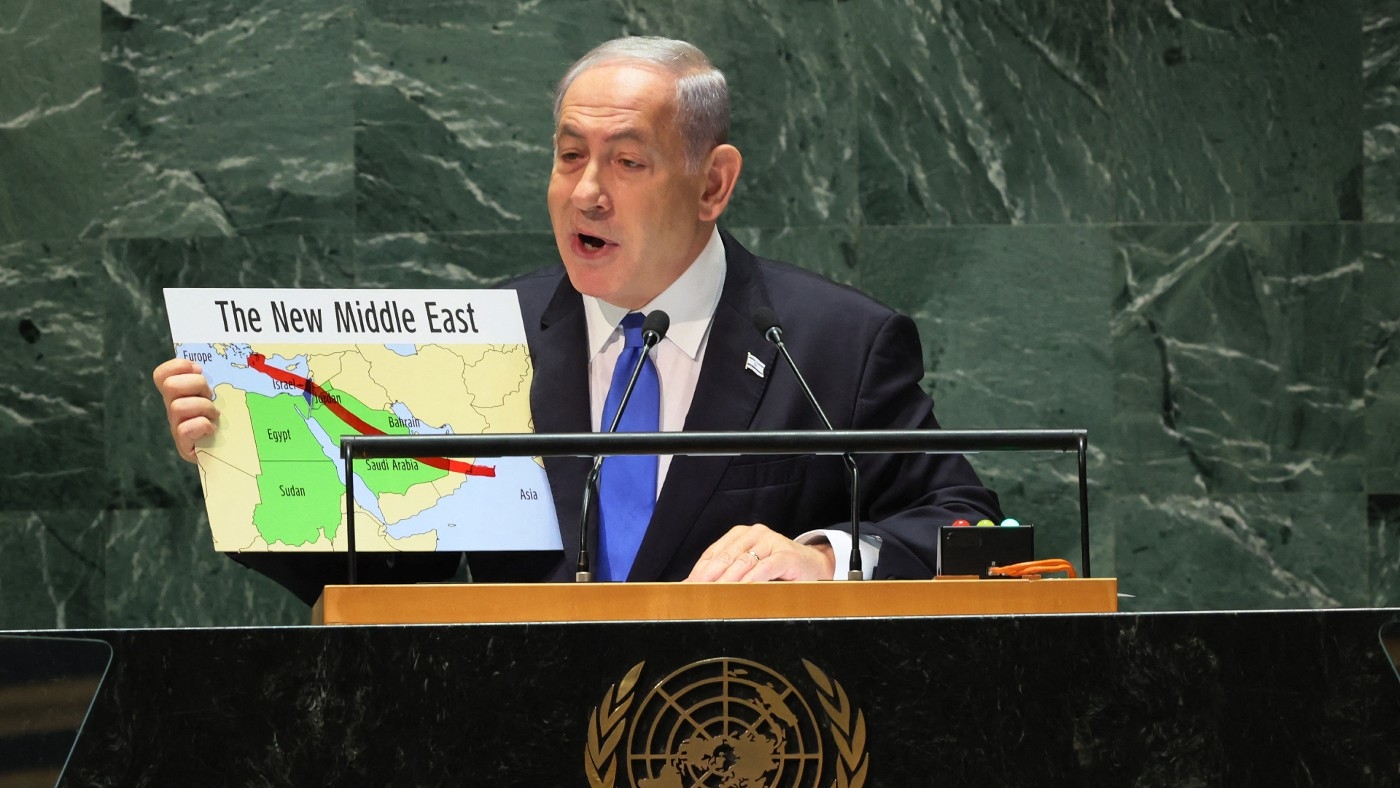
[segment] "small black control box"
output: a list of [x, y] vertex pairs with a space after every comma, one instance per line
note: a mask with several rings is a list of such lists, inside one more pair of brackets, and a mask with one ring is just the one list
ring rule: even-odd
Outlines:
[[941, 526], [940, 530], [937, 574], [989, 577], [989, 569], [994, 566], [1004, 566], [1034, 560], [1034, 527], [1024, 525], [1012, 527]]

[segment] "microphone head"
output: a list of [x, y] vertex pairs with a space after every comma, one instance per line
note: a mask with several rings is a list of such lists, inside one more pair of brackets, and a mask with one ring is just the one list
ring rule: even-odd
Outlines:
[[756, 309], [751, 318], [756, 329], [770, 341], [774, 341], [772, 332], [781, 332], [781, 327], [779, 319], [775, 312], [767, 306]]
[[664, 338], [669, 328], [670, 320], [668, 314], [662, 310], [654, 310], [645, 316], [642, 328], [643, 343], [649, 347], [656, 345]]

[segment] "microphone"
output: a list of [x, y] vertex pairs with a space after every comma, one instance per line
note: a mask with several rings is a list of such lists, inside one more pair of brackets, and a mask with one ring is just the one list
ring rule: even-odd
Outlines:
[[[633, 368], [613, 419], [607, 427], [607, 434], [615, 432], [649, 353], [665, 336], [669, 328], [669, 316], [663, 310], [654, 310], [644, 318], [642, 329], [643, 351], [639, 356]], [[598, 481], [603, 455], [595, 455], [590, 470], [586, 476], [579, 531], [579, 555], [576, 571], [576, 582], [591, 582], [593, 578], [587, 544], [589, 515], [598, 492]]]
[[[766, 339], [777, 347], [787, 361], [811, 406], [829, 431], [835, 430], [784, 343], [779, 319], [771, 308], [761, 307], [752, 314], [753, 324]], [[859, 547], [860, 541], [859, 511], [859, 476], [856, 464], [851, 454], [847, 452], [842, 455], [845, 464], [850, 487], [850, 519], [852, 543], [848, 569], [848, 580], [863, 580], [862, 559]]]

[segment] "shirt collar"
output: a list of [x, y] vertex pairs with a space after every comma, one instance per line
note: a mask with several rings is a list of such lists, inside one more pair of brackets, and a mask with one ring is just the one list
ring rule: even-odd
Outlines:
[[[716, 227], [703, 250], [681, 276], [653, 300], [636, 312], [648, 313], [657, 309], [664, 310], [670, 318], [670, 327], [665, 337], [693, 360], [697, 360], [722, 291], [726, 269], [723, 244]], [[583, 295], [589, 338], [589, 359], [597, 356], [613, 336], [618, 325], [630, 310], [612, 305], [592, 296]]]

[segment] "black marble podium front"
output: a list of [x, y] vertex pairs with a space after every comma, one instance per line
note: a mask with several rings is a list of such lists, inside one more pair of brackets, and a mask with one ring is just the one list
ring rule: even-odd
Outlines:
[[1377, 638], [1382, 624], [1400, 618], [1398, 610], [1325, 611], [714, 622], [342, 627], [67, 632], [110, 642], [115, 659], [64, 781], [73, 786], [273, 785], [666, 786], [774, 785], [959, 786], [1058, 785], [1107, 786], [1400, 785], [1400, 684]]

